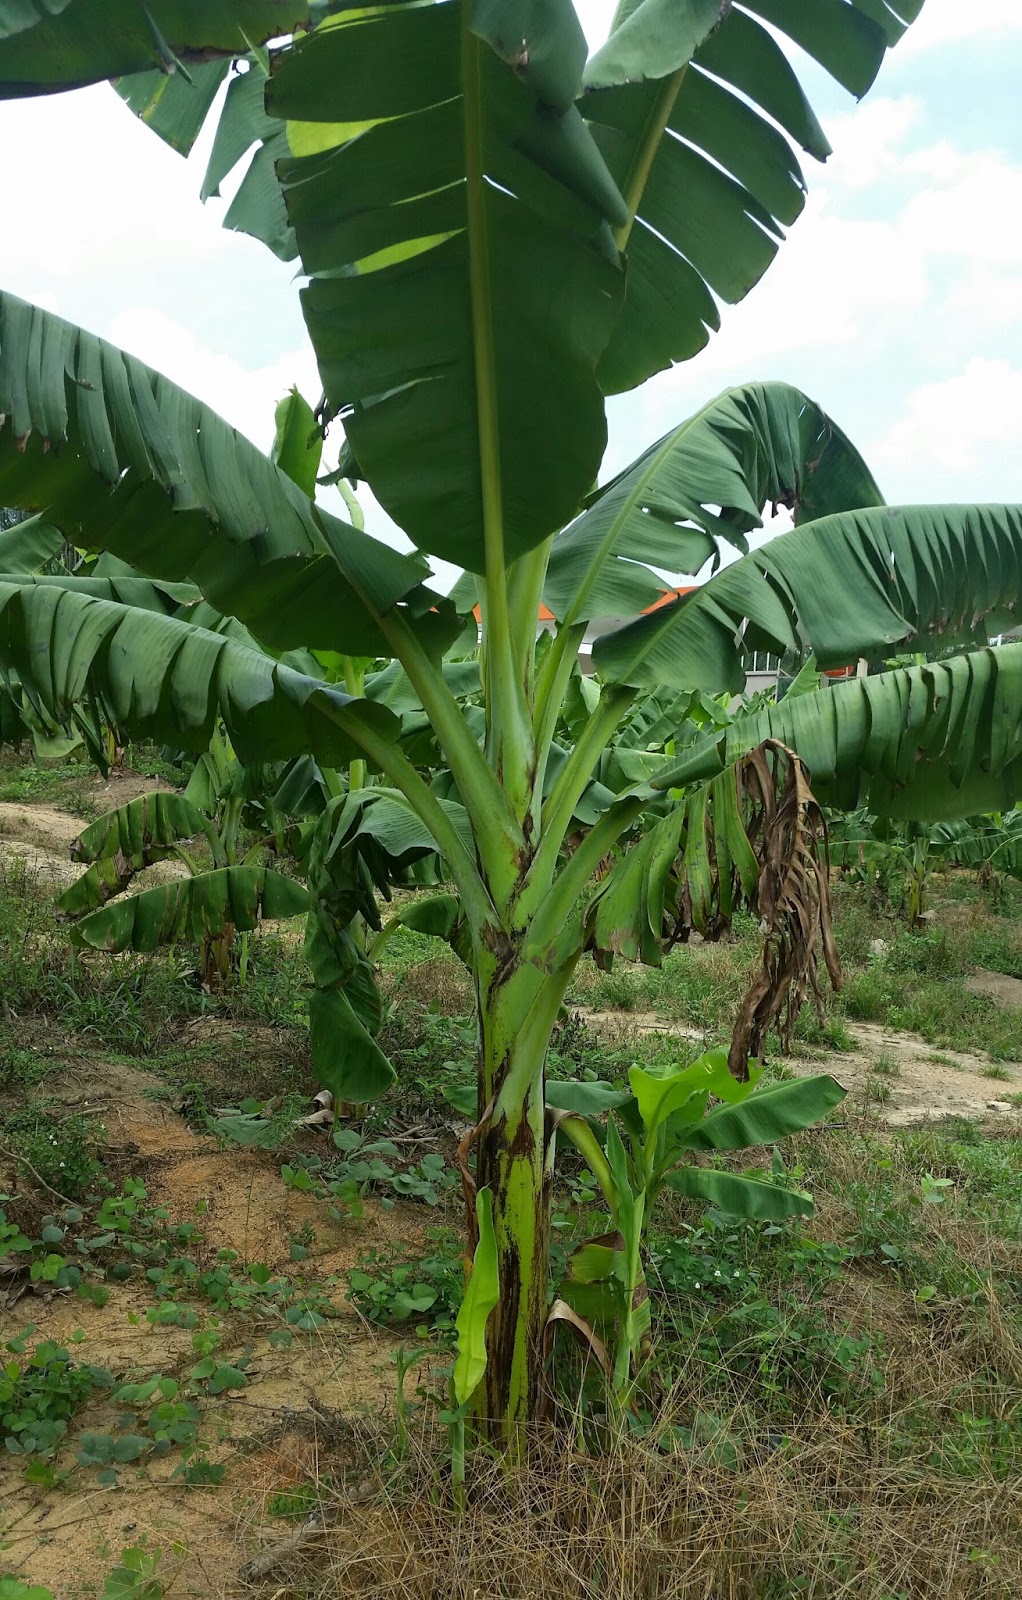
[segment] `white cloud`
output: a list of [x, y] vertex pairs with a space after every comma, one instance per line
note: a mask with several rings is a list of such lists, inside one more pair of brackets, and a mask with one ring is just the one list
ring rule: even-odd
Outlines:
[[322, 390], [311, 348], [306, 345], [284, 354], [269, 364], [253, 368], [231, 355], [208, 351], [185, 325], [150, 307], [134, 307], [116, 316], [104, 332], [113, 343], [135, 355], [198, 397], [264, 450], [273, 442], [275, 404], [295, 385], [315, 405]]
[[826, 134], [834, 150], [824, 167], [808, 162], [808, 180], [812, 192], [843, 188], [852, 190], [869, 188], [902, 168], [905, 158], [903, 146], [921, 121], [923, 106], [918, 96], [871, 97], [847, 113], [827, 119]]
[[225, 242], [215, 208], [201, 208], [197, 196], [201, 174], [197, 163], [187, 163], [139, 124], [106, 85], [70, 94], [7, 102], [0, 105], [0, 135], [8, 154], [4, 169], [4, 206], [6, 219], [15, 219], [15, 228], [4, 233], [5, 284], [13, 289], [12, 273], [30, 282], [33, 275], [70, 281], [95, 273], [116, 270], [123, 284], [126, 274], [165, 261], [186, 259], [211, 264], [225, 253]]
[[[973, 357], [958, 374], [916, 387], [908, 396], [899, 419], [869, 452], [870, 460], [880, 467], [902, 468], [907, 459], [919, 470], [946, 477], [975, 471], [984, 462], [1017, 454], [1022, 407], [1022, 369], [1007, 359]], [[995, 484], [986, 498], [997, 498]]]
[[1017, 0], [982, 0], [981, 4], [962, 4], [962, 0], [926, 0], [922, 13], [898, 46], [899, 56], [918, 53], [938, 46], [1018, 32], [1022, 32], [1022, 9]]

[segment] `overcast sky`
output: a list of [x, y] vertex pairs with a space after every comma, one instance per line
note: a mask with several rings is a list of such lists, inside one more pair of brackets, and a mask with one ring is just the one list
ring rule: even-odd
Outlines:
[[[824, 168], [805, 157], [810, 199], [771, 269], [742, 305], [724, 310], [723, 329], [700, 356], [611, 403], [607, 471], [614, 471], [721, 388], [752, 379], [783, 379], [804, 389], [839, 421], [868, 459], [889, 501], [1022, 501], [1022, 129], [1016, 109], [1022, 67], [1022, 0], [985, 0], [981, 8], [952, 0], [927, 0], [922, 17], [887, 60], [871, 93], [858, 105], [803, 59], [800, 66], [835, 152]], [[273, 405], [294, 382], [314, 401], [321, 391], [301, 319], [293, 273], [252, 240], [221, 230], [222, 203], [197, 200], [209, 139], [185, 163], [135, 120], [108, 86], [59, 97], [0, 105], [5, 232], [0, 286], [45, 306], [130, 350], [203, 398], [265, 448], [271, 442]], [[597, 43], [614, 0], [579, 0], [577, 10]], [[385, 521], [377, 510], [369, 525], [384, 533]]]

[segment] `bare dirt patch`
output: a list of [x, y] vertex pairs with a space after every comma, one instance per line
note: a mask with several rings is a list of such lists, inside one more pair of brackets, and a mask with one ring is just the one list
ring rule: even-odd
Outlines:
[[[1011, 1079], [999, 1080], [987, 1077], [991, 1065], [986, 1057], [950, 1050], [937, 1051], [919, 1036], [895, 1032], [878, 1024], [858, 1023], [847, 1026], [856, 1044], [852, 1052], [830, 1052], [824, 1061], [795, 1060], [786, 1064], [802, 1076], [828, 1069], [848, 1090], [851, 1101], [867, 1115], [893, 1126], [906, 1126], [958, 1116], [971, 1118], [1018, 1117], [1004, 1097], [1022, 1089], [1022, 1068], [1017, 1063], [1006, 1067]], [[882, 1057], [893, 1063], [896, 1071], [889, 1075], [877, 1075], [874, 1064]], [[868, 1085], [883, 1084], [887, 1097], [879, 1101]]]
[[669, 1021], [652, 1011], [592, 1010], [584, 1006], [573, 1006], [572, 1011], [590, 1031], [607, 1044], [622, 1045], [635, 1038], [653, 1035], [679, 1038], [701, 1045], [705, 1037], [702, 1030]]
[[183, 1048], [196, 1048], [196, 1072], [223, 1100], [242, 1080], [249, 1095], [279, 1093], [283, 1073], [297, 1066], [309, 1069], [309, 1093], [314, 1093], [307, 1032], [208, 1014], [191, 1019], [180, 1029], [176, 1042]]
[[1022, 1008], [1022, 979], [987, 969], [977, 968], [966, 980], [966, 988], [973, 994], [991, 997], [1001, 1005], [1015, 1009]]
[[99, 773], [92, 774], [92, 780], [86, 790], [93, 805], [101, 812], [119, 807], [142, 795], [156, 790], [167, 791], [173, 790], [176, 786], [160, 778], [147, 776], [128, 767], [111, 769], [105, 778]]
[[[988, 1077], [991, 1065], [987, 1057], [951, 1050], [938, 1050], [916, 1035], [895, 1032], [875, 1023], [851, 1023], [846, 1026], [854, 1041], [854, 1049], [783, 1061], [783, 1067], [803, 1076], [829, 1070], [848, 1090], [852, 1104], [869, 1116], [893, 1126], [905, 1126], [952, 1117], [1015, 1119], [1019, 1114], [1006, 1097], [1022, 1091], [1022, 1064], [1009, 1064], [1002, 1069], [1010, 1074], [1009, 1079]], [[575, 1013], [604, 1042], [616, 1048], [627, 1047], [629, 1041], [654, 1034], [702, 1044], [705, 1037], [700, 1030], [667, 1021], [653, 1011], [592, 1011], [576, 1006]], [[986, 976], [1017, 988], [1020, 997], [1012, 1003], [1022, 1004], [1022, 981], [992, 973]], [[876, 1074], [875, 1062], [886, 1057], [895, 1069], [889, 1076]], [[883, 1100], [868, 1085], [882, 1083]]]
[[6, 802], [0, 804], [0, 839], [6, 844], [13, 841], [22, 842], [59, 856], [67, 857], [72, 843], [84, 825], [81, 820], [67, 812], [46, 806]]
[[58, 894], [80, 875], [81, 867], [70, 860], [70, 846], [84, 825], [73, 816], [50, 807], [3, 803], [0, 807], [0, 868], [5, 865], [18, 867], [46, 894]]
[[[105, 1160], [144, 1180], [150, 1204], [165, 1206], [171, 1220], [197, 1222], [202, 1234], [193, 1251], [200, 1266], [213, 1265], [222, 1251], [237, 1252], [239, 1273], [251, 1262], [318, 1284], [330, 1296], [338, 1314], [311, 1333], [296, 1332], [286, 1350], [268, 1340], [275, 1324], [224, 1309], [213, 1320], [222, 1336], [218, 1359], [247, 1361], [247, 1386], [210, 1404], [199, 1438], [205, 1458], [228, 1469], [217, 1490], [187, 1487], [174, 1473], [180, 1453], [123, 1469], [116, 1489], [97, 1489], [92, 1474], [78, 1468], [58, 1491], [29, 1486], [13, 1457], [0, 1456], [0, 1535], [6, 1542], [3, 1565], [27, 1581], [48, 1584], [60, 1600], [99, 1590], [120, 1549], [143, 1540], [164, 1552], [160, 1575], [174, 1595], [216, 1597], [250, 1592], [238, 1573], [261, 1546], [285, 1537], [290, 1526], [267, 1512], [271, 1495], [315, 1475], [323, 1430], [343, 1431], [352, 1416], [379, 1416], [393, 1400], [396, 1335], [368, 1324], [345, 1298], [345, 1275], [369, 1244], [421, 1249], [426, 1241], [423, 1208], [401, 1203], [386, 1211], [370, 1199], [361, 1219], [332, 1219], [323, 1201], [288, 1190], [281, 1180], [279, 1153], [221, 1148], [192, 1129], [173, 1106], [173, 1089], [136, 1065], [85, 1054], [65, 1074], [54, 1074], [51, 1092], [70, 1108], [98, 1112]], [[117, 1382], [138, 1381], [158, 1372], [184, 1382], [196, 1359], [190, 1328], [151, 1322], [146, 1315], [155, 1303], [139, 1272], [129, 1283], [109, 1285], [109, 1298], [102, 1308], [61, 1292], [45, 1302], [26, 1294], [5, 1317], [1, 1333], [7, 1339], [35, 1324], [32, 1340], [52, 1339], [74, 1350], [75, 1359], [107, 1368]], [[73, 1432], [111, 1429], [115, 1412], [102, 1397], [78, 1415]], [[299, 1267], [291, 1262], [293, 1240], [300, 1230], [310, 1242], [308, 1259]], [[54, 1462], [58, 1469], [74, 1466], [73, 1441]]]

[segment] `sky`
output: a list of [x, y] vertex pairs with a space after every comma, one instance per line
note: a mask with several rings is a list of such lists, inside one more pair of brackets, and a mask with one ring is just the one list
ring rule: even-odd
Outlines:
[[[778, 378], [800, 387], [836, 419], [864, 454], [889, 502], [1022, 501], [1022, 127], [1016, 108], [1022, 65], [1022, 0], [985, 0], [982, 8], [951, 0], [927, 0], [921, 18], [887, 59], [870, 94], [859, 105], [802, 56], [796, 64], [835, 152], [824, 167], [804, 157], [809, 201], [764, 279], [738, 307], [723, 308], [722, 329], [699, 356], [610, 403], [606, 475], [623, 467], [649, 443], [732, 383]], [[53, 98], [0, 104], [5, 228], [0, 286], [85, 326], [134, 353], [201, 397], [266, 449], [272, 438], [274, 404], [295, 383], [315, 402], [321, 389], [301, 317], [294, 273], [253, 240], [220, 228], [224, 203], [197, 199], [210, 137], [184, 162], [141, 125], [106, 85]], [[615, 0], [575, 0], [592, 44], [603, 38]], [[403, 544], [378, 507], [369, 506], [369, 529]]]

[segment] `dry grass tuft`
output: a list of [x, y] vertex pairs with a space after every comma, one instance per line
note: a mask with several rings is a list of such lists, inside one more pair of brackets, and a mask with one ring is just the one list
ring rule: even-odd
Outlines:
[[439, 1438], [421, 1437], [397, 1477], [360, 1484], [357, 1495], [322, 1496], [323, 1534], [284, 1561], [282, 1595], [355, 1596], [362, 1600], [669, 1600], [852, 1600], [1015, 1600], [1022, 1583], [1022, 1483], [977, 1476], [962, 1481], [928, 1467], [926, 1443], [896, 1463], [884, 1460], [874, 1430], [836, 1419], [798, 1435], [766, 1438], [739, 1468], [723, 1468], [708, 1447], [668, 1455], [632, 1440], [597, 1458], [548, 1441], [539, 1444], [528, 1467], [513, 1469], [481, 1460], [471, 1465], [469, 1503], [459, 1515], [437, 1473]]
[[402, 1003], [417, 1002], [430, 1007], [446, 1016], [464, 1015], [471, 1007], [473, 1002], [472, 984], [467, 971], [460, 963], [447, 955], [423, 960], [407, 967], [384, 985]]

